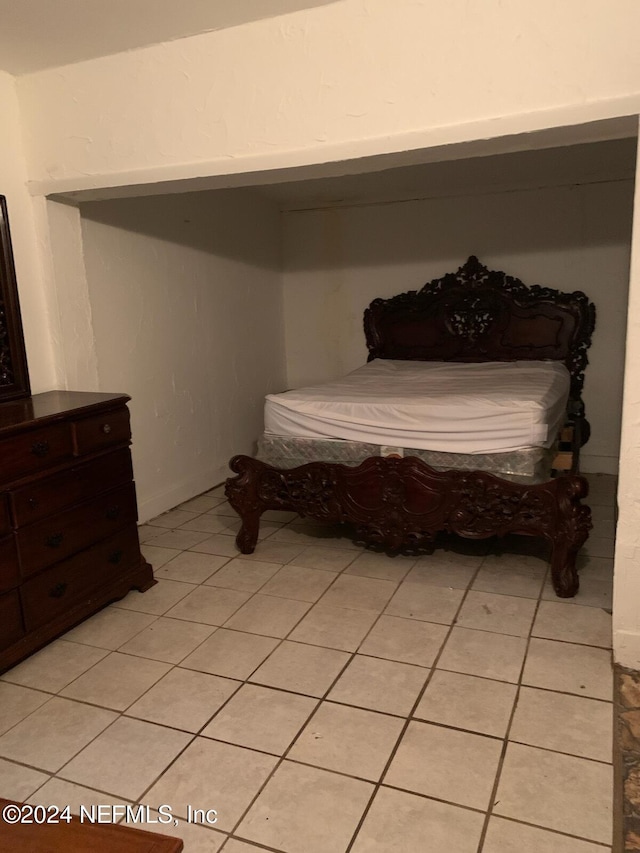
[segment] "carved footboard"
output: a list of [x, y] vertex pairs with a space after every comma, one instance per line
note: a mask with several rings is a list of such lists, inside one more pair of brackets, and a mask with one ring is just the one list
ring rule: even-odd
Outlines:
[[238, 475], [227, 480], [226, 493], [230, 503], [242, 519], [242, 527], [237, 537], [237, 545], [242, 553], [252, 553], [257, 543], [261, 513], [269, 509], [294, 511], [311, 518], [354, 525], [357, 542], [380, 546], [390, 551], [413, 552], [430, 551], [438, 532], [454, 533], [467, 538], [480, 539], [512, 533], [530, 534], [546, 538], [552, 544], [551, 569], [554, 589], [559, 597], [572, 597], [578, 591], [579, 581], [575, 565], [577, 553], [587, 538], [591, 525], [591, 510], [580, 502], [588, 493], [588, 484], [581, 476], [567, 475], [534, 486], [513, 483], [484, 472], [435, 471], [415, 457], [398, 458], [371, 457], [355, 468], [335, 463], [314, 462], [292, 469], [278, 469], [248, 456], [235, 456], [229, 466]]

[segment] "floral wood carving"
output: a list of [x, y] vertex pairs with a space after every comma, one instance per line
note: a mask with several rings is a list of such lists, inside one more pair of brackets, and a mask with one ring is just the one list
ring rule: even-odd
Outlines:
[[421, 290], [403, 293], [388, 299], [375, 299], [364, 313], [364, 325], [369, 358], [481, 362], [485, 361], [553, 359], [563, 361], [571, 374], [571, 397], [579, 401], [583, 387], [587, 355], [595, 323], [595, 307], [582, 292], [567, 293], [536, 285], [528, 287], [520, 280], [499, 271], [490, 271], [473, 255], [459, 270], [425, 284]]
[[313, 468], [303, 471], [293, 476], [284, 477], [280, 472], [274, 471], [268, 472], [261, 480], [258, 491], [258, 497], [260, 501], [284, 506], [293, 503], [304, 502], [307, 508], [308, 514], [314, 513], [314, 517], [333, 516], [335, 508], [333, 498], [333, 482], [322, 469]]
[[528, 488], [515, 492], [504, 487], [502, 482], [497, 482], [469, 475], [459, 488], [457, 507], [451, 518], [451, 522], [457, 532], [464, 536], [464, 531], [471, 531], [475, 533], [485, 531], [492, 536], [497, 529], [516, 527], [526, 529], [530, 527], [552, 526], [554, 507], [544, 494], [535, 488]]
[[278, 469], [247, 456], [235, 456], [229, 465], [238, 476], [227, 480], [226, 495], [244, 523], [236, 541], [242, 553], [252, 553], [257, 543], [260, 516], [266, 509], [282, 509], [329, 522], [350, 523], [355, 527], [356, 541], [390, 550], [414, 553], [431, 551], [436, 533], [447, 532], [477, 539], [517, 532], [543, 537], [552, 543], [551, 569], [554, 588], [560, 597], [571, 597], [577, 592], [579, 583], [575, 565], [577, 552], [587, 538], [591, 525], [591, 510], [580, 502], [587, 493], [587, 482], [579, 476], [566, 475], [544, 483], [528, 486], [503, 480], [485, 472], [435, 471], [417, 458], [371, 457], [356, 467], [332, 463], [315, 462], [292, 469]]
[[466, 340], [468, 344], [474, 344], [478, 339], [487, 334], [496, 322], [495, 305], [491, 305], [491, 300], [480, 296], [471, 296], [459, 304], [450, 306], [446, 320], [446, 324], [451, 333]]

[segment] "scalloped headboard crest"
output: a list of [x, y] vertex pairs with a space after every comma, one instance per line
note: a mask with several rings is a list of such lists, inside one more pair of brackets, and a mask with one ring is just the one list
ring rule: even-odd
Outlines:
[[418, 291], [411, 291], [386, 299], [375, 299], [364, 313], [364, 327], [370, 361], [375, 358], [472, 362], [551, 359], [564, 362], [571, 375], [571, 397], [579, 400], [583, 386], [587, 355], [595, 325], [595, 307], [581, 291], [566, 293], [539, 285], [528, 286], [518, 279], [499, 271], [490, 271], [472, 255], [459, 270], [427, 283]]

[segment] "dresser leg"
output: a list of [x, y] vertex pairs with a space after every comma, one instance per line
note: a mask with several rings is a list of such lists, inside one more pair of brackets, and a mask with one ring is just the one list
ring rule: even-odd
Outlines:
[[157, 582], [153, 575], [152, 566], [144, 560], [141, 560], [140, 567], [132, 582], [132, 587], [142, 593], [146, 591], [156, 584]]

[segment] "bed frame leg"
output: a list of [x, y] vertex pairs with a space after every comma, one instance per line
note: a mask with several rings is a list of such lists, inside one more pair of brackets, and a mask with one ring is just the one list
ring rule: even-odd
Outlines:
[[557, 541], [553, 544], [551, 558], [551, 577], [553, 586], [557, 596], [563, 598], [569, 598], [575, 596], [579, 588], [579, 579], [576, 567], [576, 561], [579, 547], [573, 547], [566, 541]]
[[551, 576], [554, 589], [558, 597], [573, 597], [579, 589], [579, 581], [576, 563], [578, 552], [588, 537], [592, 525], [590, 507], [581, 505], [580, 500], [588, 495], [588, 483], [581, 476], [565, 475], [553, 481], [556, 485], [557, 512], [554, 535], [550, 537], [552, 546], [551, 561]]
[[236, 543], [238, 548], [242, 554], [250, 554], [254, 552], [258, 538], [261, 512], [252, 512], [241, 515], [242, 526], [236, 538]]
[[259, 495], [259, 472], [262, 464], [254, 464], [255, 460], [244, 456], [235, 456], [230, 463], [230, 468], [239, 475], [226, 481], [225, 491], [228, 501], [240, 517], [242, 525], [236, 539], [237, 546], [242, 554], [250, 554], [254, 552], [258, 540], [261, 514], [266, 508]]

